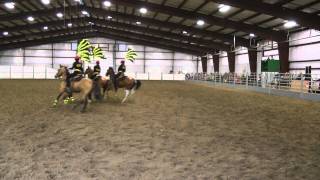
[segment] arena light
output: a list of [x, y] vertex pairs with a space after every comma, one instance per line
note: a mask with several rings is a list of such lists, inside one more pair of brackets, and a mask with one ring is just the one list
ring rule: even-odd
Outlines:
[[68, 23], [67, 25], [68, 27], [72, 27], [73, 24], [72, 23]]
[[48, 30], [48, 26], [44, 26], [43, 29], [44, 30]]
[[59, 18], [62, 18], [63, 17], [63, 13], [59, 12], [55, 15]]
[[147, 9], [143, 7], [144, 8], [140, 8], [139, 12], [142, 14], [146, 14], [147, 13]]
[[8, 9], [14, 9], [15, 7], [15, 3], [13, 2], [7, 2], [3, 5]]
[[93, 22], [89, 22], [90, 25], [94, 25], [94, 23]]
[[297, 26], [298, 24], [294, 21], [285, 21], [284, 27], [287, 28], [292, 28]]
[[227, 5], [222, 4], [220, 5], [219, 6], [219, 12], [223, 13], [228, 12], [231, 8], [231, 7]]
[[112, 19], [112, 16], [107, 16], [108, 19]]
[[9, 34], [9, 33], [5, 31], [6, 32], [3, 32], [4, 37], [5, 36], [8, 36]]
[[197, 23], [198, 26], [202, 26], [206, 23], [202, 20], [198, 20]]
[[139, 21], [137, 21], [136, 24], [140, 25], [142, 23]]
[[51, 4], [50, 3], [50, 0], [41, 0], [42, 4], [47, 5]]
[[33, 20], [35, 19], [31, 16], [27, 17], [27, 20], [31, 22], [35, 21]]
[[182, 31], [183, 34], [188, 34], [188, 32], [186, 31]]
[[251, 37], [255, 37], [255, 34], [251, 33], [248, 35]]
[[104, 6], [109, 7], [111, 6], [111, 2], [109, 1], [104, 1], [103, 4]]
[[82, 9], [81, 13], [86, 16], [90, 14], [86, 11], [84, 10], [83, 10]]

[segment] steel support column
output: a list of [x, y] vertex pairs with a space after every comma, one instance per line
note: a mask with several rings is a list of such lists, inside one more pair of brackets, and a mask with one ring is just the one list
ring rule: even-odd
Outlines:
[[207, 56], [203, 56], [201, 57], [202, 69], [203, 73], [207, 73]]
[[249, 49], [248, 52], [249, 59], [250, 69], [251, 73], [257, 73], [257, 49]]
[[228, 54], [228, 59], [229, 69], [230, 73], [234, 73], [235, 71], [235, 52], [230, 52], [226, 53]]
[[280, 61], [280, 71], [281, 73], [285, 73], [289, 72], [289, 42], [283, 42], [282, 44], [282, 42], [278, 44], [278, 48]]

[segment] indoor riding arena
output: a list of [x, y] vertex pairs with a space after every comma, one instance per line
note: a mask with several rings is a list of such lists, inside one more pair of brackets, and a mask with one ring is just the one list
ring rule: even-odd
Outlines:
[[249, 0], [91, 0], [0, 0], [0, 180], [178, 180], [318, 180], [320, 175], [320, 0], [275, 0], [269, 1]]

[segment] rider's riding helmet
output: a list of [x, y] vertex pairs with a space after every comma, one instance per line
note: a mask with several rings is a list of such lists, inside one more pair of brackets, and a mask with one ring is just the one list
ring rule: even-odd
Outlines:
[[79, 55], [78, 57], [77, 55], [75, 58], [75, 61], [79, 61], [80, 59]]
[[122, 59], [121, 64], [124, 64], [126, 62], [123, 60]]
[[101, 63], [98, 61], [96, 61], [96, 64], [99, 65]]

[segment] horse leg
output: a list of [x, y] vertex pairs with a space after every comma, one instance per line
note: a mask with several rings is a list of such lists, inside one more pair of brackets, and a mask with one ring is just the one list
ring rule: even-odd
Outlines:
[[126, 89], [125, 92], [125, 96], [121, 103], [124, 103], [130, 94], [130, 90]]
[[88, 97], [86, 96], [83, 101], [83, 106], [81, 110], [82, 113], [85, 112], [88, 102]]
[[63, 91], [61, 92], [60, 92], [56, 99], [54, 101], [53, 106], [57, 106], [58, 103], [60, 98], [64, 93]]

